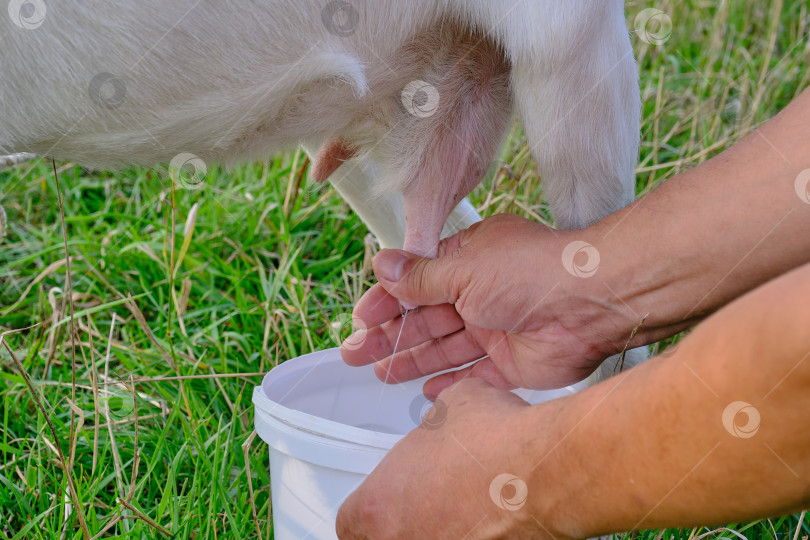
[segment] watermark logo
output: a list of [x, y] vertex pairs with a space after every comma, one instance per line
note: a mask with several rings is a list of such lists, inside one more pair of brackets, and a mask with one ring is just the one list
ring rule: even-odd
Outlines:
[[118, 389], [108, 389], [105, 396], [102, 396], [100, 400], [104, 407], [105, 412], [108, 411], [108, 421], [113, 421], [128, 418], [134, 413], [134, 406], [132, 394], [124, 390]]
[[750, 99], [746, 94], [736, 89], [731, 89], [723, 102], [723, 97], [718, 97], [716, 108], [722, 121], [726, 124], [733, 127], [738, 126], [743, 122], [746, 117], [746, 112], [750, 107]]
[[331, 33], [340, 37], [347, 37], [354, 33], [359, 23], [359, 13], [353, 5], [343, 0], [333, 0], [324, 6], [321, 12], [322, 21], [326, 29]]
[[352, 350], [357, 350], [364, 344], [367, 334], [367, 326], [363, 320], [355, 316], [344, 313], [337, 316], [330, 324], [331, 327], [334, 332], [333, 340], [342, 348]]
[[795, 191], [799, 198], [805, 203], [810, 204], [810, 167], [800, 172], [796, 178], [794, 184]]
[[126, 87], [122, 79], [108, 72], [103, 72], [94, 76], [89, 83], [88, 92], [90, 99], [98, 106], [109, 109], [114, 109], [120, 106], [124, 101], [126, 94]]
[[11, 0], [8, 5], [8, 11], [11, 21], [18, 27], [28, 30], [36, 29], [42, 25], [45, 19], [47, 10], [43, 0]]
[[445, 422], [447, 418], [447, 405], [440, 399], [436, 399], [435, 401], [431, 401], [421, 393], [411, 401], [409, 408], [410, 417], [415, 425], [430, 430], [434, 430], [440, 428]]
[[179, 184], [183, 188], [190, 190], [201, 189], [204, 185], [204, 180], [207, 173], [207, 169], [206, 165], [202, 159], [191, 153], [184, 152], [176, 155], [170, 162], [169, 166], [171, 174]]
[[503, 473], [495, 477], [490, 484], [489, 492], [492, 500], [497, 507], [503, 510], [516, 511], [523, 507], [526, 501], [528, 494], [528, 489], [527, 485], [523, 480], [516, 476], [508, 473]]
[[654, 8], [648, 8], [643, 10], [635, 17], [634, 24], [636, 35], [647, 44], [660, 45], [664, 43], [670, 38], [672, 31], [672, 21], [669, 15], [658, 9]]
[[[728, 432], [735, 437], [745, 439], [753, 437], [758, 431], [760, 424], [760, 412], [752, 405], [743, 401], [736, 401], [729, 404], [724, 410], [722, 414], [722, 421], [723, 425]], [[745, 423], [741, 425], [737, 420], [740, 414], [746, 417]]]
[[573, 241], [564, 248], [562, 255], [562, 262], [564, 267], [571, 275], [582, 278], [588, 278], [593, 276], [596, 272], [600, 263], [600, 255], [597, 249], [590, 244], [584, 241]]
[[400, 94], [401, 101], [406, 110], [412, 115], [419, 118], [426, 118], [432, 116], [438, 110], [440, 96], [436, 87], [429, 83], [421, 80], [413, 80], [406, 85]]

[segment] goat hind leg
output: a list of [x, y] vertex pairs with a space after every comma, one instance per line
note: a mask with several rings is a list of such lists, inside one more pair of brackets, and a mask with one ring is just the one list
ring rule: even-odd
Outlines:
[[[572, 29], [577, 36], [578, 46], [548, 56], [565, 60], [550, 66], [539, 65], [536, 56], [524, 55], [514, 58], [513, 82], [518, 113], [524, 125], [527, 138], [542, 177], [544, 192], [557, 226], [563, 229], [580, 229], [633, 202], [635, 193], [634, 172], [638, 151], [640, 102], [636, 68], [620, 2], [584, 6], [578, 21], [581, 27]], [[606, 360], [588, 380], [593, 383], [647, 359], [647, 348], [628, 350], [623, 360], [617, 355]]]

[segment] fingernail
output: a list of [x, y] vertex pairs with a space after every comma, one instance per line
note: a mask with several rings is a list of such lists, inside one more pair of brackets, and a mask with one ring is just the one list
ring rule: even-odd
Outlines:
[[399, 250], [383, 250], [376, 256], [376, 274], [378, 278], [388, 281], [395, 282], [401, 278], [403, 271], [403, 267], [408, 258], [407, 254]]
[[366, 338], [367, 334], [367, 329], [359, 329], [350, 335], [343, 341], [342, 346], [352, 349], [353, 348], [355, 349], [361, 347]]

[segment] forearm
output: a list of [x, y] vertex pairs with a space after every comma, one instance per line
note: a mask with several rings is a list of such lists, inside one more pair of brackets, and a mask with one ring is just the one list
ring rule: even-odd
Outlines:
[[[525, 410], [525, 433], [549, 432], [549, 418], [556, 418], [547, 437], [537, 441], [524, 461], [533, 513], [550, 528], [576, 536], [593, 536], [599, 533], [657, 527], [703, 525], [788, 513], [810, 503], [810, 428], [810, 304], [810, 265], [805, 266], [735, 301], [708, 320], [683, 341], [672, 356], [658, 358], [574, 396]], [[751, 437], [734, 436], [729, 405], [740, 400], [753, 406], [761, 417]], [[736, 426], [746, 426], [747, 415], [738, 413]]]
[[650, 343], [688, 327], [733, 299], [764, 282], [810, 260], [810, 195], [802, 192], [810, 187], [797, 184], [797, 176], [810, 166], [810, 90], [805, 92], [778, 115], [732, 148], [693, 170], [680, 174], [628, 207], [582, 232], [585, 239], [599, 250], [601, 258], [599, 271], [590, 286], [600, 286], [593, 293], [612, 308], [603, 312], [619, 330], [616, 346], [623, 346], [632, 328], [648, 315], [633, 344]]

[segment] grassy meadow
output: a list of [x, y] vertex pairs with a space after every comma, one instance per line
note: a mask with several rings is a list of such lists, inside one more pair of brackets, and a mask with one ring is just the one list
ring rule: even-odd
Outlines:
[[[88, 537], [123, 538], [273, 538], [267, 447], [253, 432], [252, 391], [263, 373], [285, 359], [338, 344], [347, 334], [350, 309], [373, 280], [369, 264], [377, 247], [363, 224], [330, 187], [311, 184], [304, 152], [294, 151], [228, 170], [211, 167], [199, 189], [174, 189], [166, 168], [135, 169], [118, 172], [89, 171], [65, 161], [53, 164], [43, 158], [0, 172], [0, 203], [8, 216], [5, 236], [0, 239], [0, 333], [24, 371], [20, 371], [10, 352], [0, 346], [0, 539], [55, 539]], [[642, 143], [636, 190], [641, 196], [674, 175], [716, 155], [776, 113], [808, 85], [810, 8], [805, 0], [626, 3], [626, 14], [639, 64], [643, 105]], [[539, 221], [550, 221], [541, 197], [543, 188], [518, 126], [514, 127], [496, 166], [471, 197], [484, 216], [511, 211]], [[810, 526], [804, 514], [716, 528], [639, 532], [633, 538], [808, 538]], [[650, 6], [662, 10], [672, 19], [671, 36], [659, 45], [647, 43], [633, 33], [635, 15]]]

